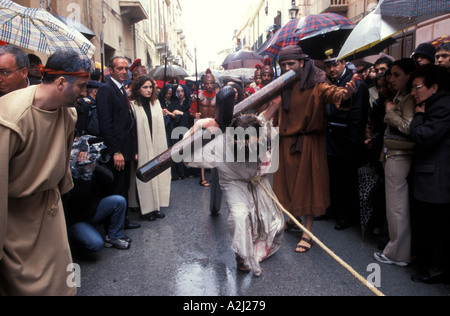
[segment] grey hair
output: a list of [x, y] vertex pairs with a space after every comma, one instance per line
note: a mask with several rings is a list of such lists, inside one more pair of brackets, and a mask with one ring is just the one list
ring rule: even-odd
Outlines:
[[19, 48], [13, 45], [7, 44], [9, 45], [0, 46], [0, 56], [2, 56], [6, 54], [10, 54], [14, 56], [16, 61], [16, 63], [19, 68], [24, 68], [25, 66], [29, 72], [30, 68], [30, 64], [28, 56]]
[[108, 63], [108, 67], [112, 69], [114, 69], [115, 64], [114, 63], [116, 59], [126, 59], [125, 57], [121, 56], [115, 56], [111, 58]]

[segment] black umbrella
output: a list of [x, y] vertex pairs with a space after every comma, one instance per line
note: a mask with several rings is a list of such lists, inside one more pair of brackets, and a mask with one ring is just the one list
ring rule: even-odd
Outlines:
[[309, 55], [313, 59], [322, 60], [326, 59], [325, 51], [332, 49], [335, 51], [339, 51], [345, 42], [345, 41], [355, 26], [353, 25], [337, 25], [332, 27], [319, 30], [304, 37], [300, 40], [298, 44], [302, 47], [303, 52]]
[[258, 52], [242, 50], [231, 54], [226, 57], [222, 64], [222, 66], [225, 70], [245, 68], [253, 68], [256, 64], [264, 62], [264, 57], [259, 54]]
[[361, 59], [369, 56], [376, 55], [382, 52], [387, 48], [392, 45], [396, 43], [395, 39], [391, 37], [390, 37], [386, 39], [373, 46], [362, 51], [356, 52], [346, 57], [345, 58], [346, 61], [352, 61]]
[[149, 75], [154, 79], [157, 80], [162, 80], [167, 79], [165, 80], [178, 79], [184, 79], [185, 77], [189, 77], [189, 75], [187, 71], [183, 68], [179, 66], [175, 65], [169, 65], [165, 66], [163, 65], [157, 67], [150, 71]]

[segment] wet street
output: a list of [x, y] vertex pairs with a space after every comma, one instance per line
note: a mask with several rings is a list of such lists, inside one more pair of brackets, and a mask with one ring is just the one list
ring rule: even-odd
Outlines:
[[[290, 231], [286, 233], [282, 247], [276, 254], [262, 263], [263, 273], [259, 278], [251, 274], [243, 274], [237, 271], [233, 252], [230, 248], [230, 238], [227, 228], [228, 210], [224, 200], [219, 216], [209, 215], [209, 198], [210, 188], [203, 188], [198, 183], [198, 179], [186, 179], [181, 181], [172, 182], [171, 206], [163, 211], [166, 215], [165, 219], [148, 222], [141, 221], [135, 213], [130, 214], [131, 221], [142, 225], [141, 229], [125, 231], [133, 240], [131, 249], [124, 251], [105, 248], [90, 257], [81, 257], [74, 254], [74, 262], [79, 264], [81, 269], [81, 285], [78, 290], [78, 296], [337, 296], [373, 296], [372, 292], [333, 259], [316, 244], [307, 254], [296, 254], [294, 248], [300, 237], [299, 231]], [[415, 270], [411, 267], [401, 267], [378, 264], [372, 256], [377, 249], [376, 239], [369, 235], [362, 241], [360, 229], [355, 227], [342, 231], [336, 231], [332, 220], [316, 221], [313, 232], [320, 240], [365, 278], [378, 283], [378, 289], [388, 296], [450, 296], [450, 285], [425, 285], [412, 282], [409, 277]]]

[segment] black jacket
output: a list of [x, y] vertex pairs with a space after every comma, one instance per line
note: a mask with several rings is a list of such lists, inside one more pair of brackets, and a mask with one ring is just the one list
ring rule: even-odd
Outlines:
[[96, 168], [91, 179], [92, 180], [86, 180], [74, 178], [74, 188], [62, 197], [67, 225], [70, 226], [78, 222], [87, 221], [93, 217], [101, 200], [106, 197], [112, 195], [113, 189], [112, 185], [114, 180], [114, 177], [111, 171], [102, 164], [97, 163]]
[[[330, 156], [349, 157], [361, 162], [365, 156], [364, 133], [368, 118], [369, 96], [368, 90], [363, 81], [356, 80], [356, 89], [353, 95], [351, 108], [348, 110], [340, 110], [331, 104], [327, 104], [327, 120], [328, 126], [326, 135], [327, 153]], [[352, 80], [353, 73], [347, 68], [343, 76], [335, 85], [341, 87], [345, 87], [346, 83]]]
[[105, 84], [100, 87], [97, 94], [97, 111], [101, 137], [102, 137], [107, 147], [107, 152], [112, 156], [118, 152], [122, 153], [126, 161], [130, 161], [134, 160], [137, 151], [136, 126], [135, 118], [127, 98], [120, 90], [109, 78]]
[[410, 125], [412, 139], [416, 142], [414, 162], [414, 194], [415, 198], [421, 201], [430, 203], [443, 204], [450, 203], [450, 93], [441, 91], [426, 100], [425, 113], [417, 113]]

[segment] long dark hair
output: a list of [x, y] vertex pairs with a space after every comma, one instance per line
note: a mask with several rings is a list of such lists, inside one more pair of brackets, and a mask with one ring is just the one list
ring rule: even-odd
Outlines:
[[152, 82], [153, 89], [152, 94], [150, 98], [150, 103], [153, 104], [158, 98], [156, 86], [156, 82], [148, 75], [145, 75], [145, 74], [138, 77], [133, 81], [130, 99], [136, 101], [140, 104], [141, 104], [141, 95], [140, 90], [143, 85], [148, 81]]

